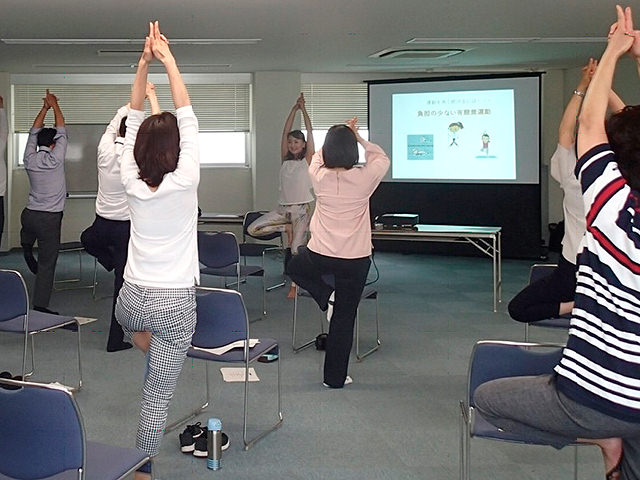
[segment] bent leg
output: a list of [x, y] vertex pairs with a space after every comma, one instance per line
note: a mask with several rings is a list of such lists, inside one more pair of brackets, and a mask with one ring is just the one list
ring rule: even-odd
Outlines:
[[329, 285], [322, 280], [323, 268], [322, 258], [327, 258], [312, 252], [306, 247], [301, 247], [297, 255], [293, 255], [287, 266], [287, 273], [293, 282], [309, 292], [322, 311], [327, 311], [328, 300], [334, 288]]
[[311, 206], [310, 202], [305, 204], [297, 205], [293, 208], [290, 209], [290, 216], [292, 229], [291, 250], [293, 255], [297, 254], [299, 247], [308, 244], [309, 225], [311, 220]]
[[260, 236], [270, 234], [276, 232], [285, 232], [285, 224], [289, 223], [287, 219], [279, 209], [268, 212], [263, 215], [250, 224], [247, 228], [248, 234], [255, 236]]

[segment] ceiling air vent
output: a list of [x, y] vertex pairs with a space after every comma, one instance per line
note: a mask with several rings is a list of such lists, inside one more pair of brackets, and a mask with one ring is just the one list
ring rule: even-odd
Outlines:
[[437, 60], [447, 58], [464, 52], [466, 50], [460, 49], [441, 49], [423, 48], [408, 47], [404, 48], [391, 48], [385, 49], [370, 55], [369, 58], [393, 59], [416, 60], [414, 59], [431, 60]]

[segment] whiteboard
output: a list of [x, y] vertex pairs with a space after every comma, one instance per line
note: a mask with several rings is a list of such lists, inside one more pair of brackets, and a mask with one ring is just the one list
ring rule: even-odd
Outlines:
[[66, 127], [68, 134], [68, 144], [65, 161], [65, 171], [67, 191], [71, 194], [75, 192], [97, 192], [98, 187], [97, 170], [97, 147], [101, 138], [105, 131], [107, 125], [101, 124], [67, 124]]

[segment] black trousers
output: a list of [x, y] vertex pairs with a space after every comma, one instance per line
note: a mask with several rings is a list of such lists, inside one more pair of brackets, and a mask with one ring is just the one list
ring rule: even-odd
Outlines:
[[514, 297], [508, 305], [509, 314], [514, 320], [526, 323], [533, 322], [558, 316], [560, 303], [573, 301], [575, 295], [577, 266], [566, 259], [561, 255], [556, 269], [549, 275], [527, 286]]
[[32, 302], [34, 307], [46, 308], [49, 304], [53, 286], [56, 264], [60, 245], [61, 225], [63, 212], [49, 212], [32, 210], [25, 208], [21, 214], [21, 224], [20, 239], [25, 257], [32, 254], [33, 246], [37, 240], [38, 247], [37, 271]]
[[322, 275], [333, 275], [335, 282], [335, 291], [334, 308], [327, 339], [324, 366], [324, 382], [333, 387], [342, 387], [347, 376], [349, 357], [352, 346], [354, 325], [358, 306], [364, 287], [370, 264], [370, 258], [366, 257], [354, 259], [346, 259], [326, 256], [317, 254], [305, 247], [300, 247], [297, 255], [293, 256], [287, 267], [287, 272], [292, 280], [301, 287], [308, 291], [323, 311], [327, 310], [328, 300], [334, 288], [323, 279]]
[[107, 347], [117, 348], [124, 340], [124, 333], [115, 316], [115, 306], [120, 289], [123, 284], [123, 273], [127, 261], [128, 245], [130, 233], [130, 221], [124, 221], [112, 220], [96, 215], [94, 223], [81, 234], [81, 241], [86, 251], [97, 259], [97, 261], [109, 271], [114, 270], [114, 287], [112, 311]]

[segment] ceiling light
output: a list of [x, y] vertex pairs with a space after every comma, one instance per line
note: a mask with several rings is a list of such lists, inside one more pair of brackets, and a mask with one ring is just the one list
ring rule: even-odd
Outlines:
[[[139, 44], [144, 44], [144, 39], [102, 39], [80, 38], [56, 38], [26, 39], [1, 39], [2, 42], [8, 45], [87, 45], [96, 44], [100, 45], [109, 44], [124, 44], [128, 45]], [[263, 40], [259, 38], [205, 38], [201, 39], [170, 39], [170, 44], [199, 45], [242, 45], [257, 44]]]
[[607, 41], [606, 37], [550, 37], [546, 38], [542, 37], [525, 37], [503, 38], [432, 38], [416, 37], [405, 42], [409, 44], [499, 44], [528, 43], [602, 43]]

